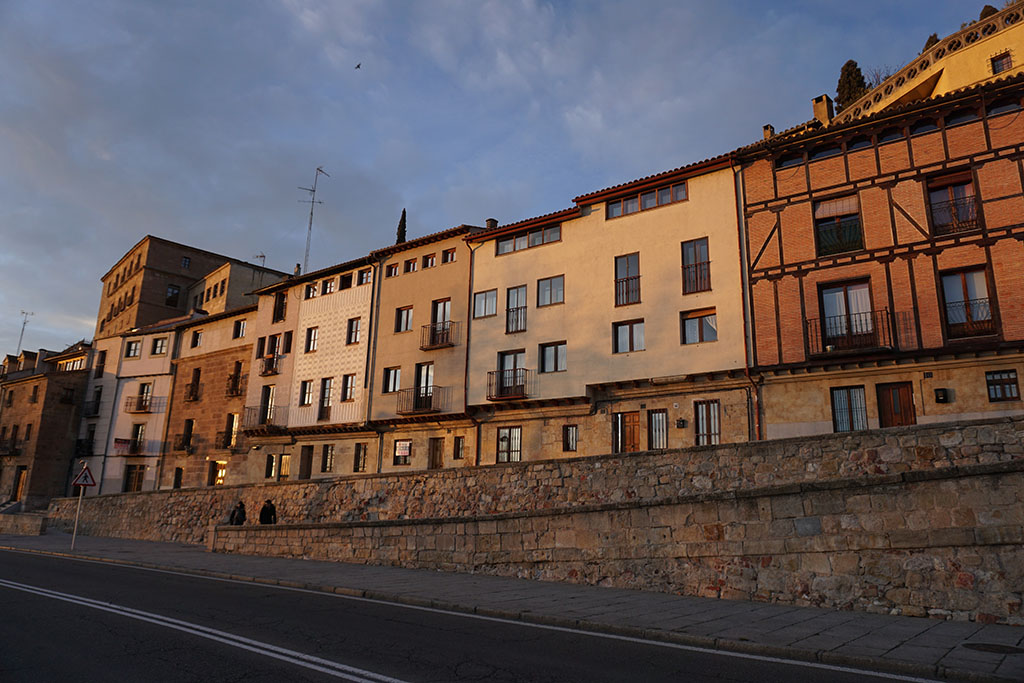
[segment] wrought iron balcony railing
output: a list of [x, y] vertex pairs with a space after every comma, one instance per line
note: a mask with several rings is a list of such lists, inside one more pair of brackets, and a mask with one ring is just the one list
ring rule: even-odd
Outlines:
[[94, 455], [94, 444], [93, 439], [89, 439], [77, 439], [75, 443], [75, 457], [88, 457]]
[[431, 385], [402, 390], [398, 392], [396, 413], [401, 414], [411, 414], [437, 412], [442, 411], [443, 387]]
[[265, 357], [260, 359], [259, 368], [259, 374], [262, 376], [266, 376], [278, 374], [280, 371], [280, 356], [275, 355], [273, 356]]
[[152, 412], [153, 406], [153, 397], [149, 396], [130, 396], [125, 399], [124, 411], [130, 413], [147, 413]]
[[522, 398], [528, 397], [531, 392], [532, 376], [532, 371], [524, 368], [509, 369], [488, 372], [488, 400], [502, 400]]
[[224, 450], [231, 449], [240, 449], [244, 441], [244, 436], [239, 432], [221, 431], [216, 433], [213, 448]]
[[247, 406], [244, 411], [242, 424], [244, 429], [279, 429], [287, 426], [288, 414], [288, 408], [285, 406], [274, 406]]
[[639, 303], [641, 300], [640, 275], [615, 279], [615, 305], [620, 306]]
[[185, 385], [184, 401], [191, 402], [198, 401], [201, 397], [203, 389], [203, 383], [190, 382]]
[[815, 226], [818, 257], [859, 250], [863, 249], [863, 235], [860, 223], [859, 217], [853, 216], [848, 218], [844, 218], [837, 222], [822, 222]]
[[894, 347], [891, 315], [887, 309], [827, 317], [819, 319], [807, 319], [806, 324], [810, 355], [824, 354], [842, 351], [865, 350]]
[[710, 261], [704, 261], [682, 266], [683, 293], [687, 294], [711, 290], [710, 267]]
[[460, 328], [459, 323], [452, 321], [443, 321], [422, 326], [421, 331], [420, 350], [427, 350], [435, 349], [454, 346], [459, 342], [458, 335]]
[[195, 438], [193, 434], [185, 434], [183, 433], [175, 435], [172, 441], [172, 450], [179, 452], [183, 451], [189, 454], [193, 453], [195, 449]]
[[943, 202], [932, 202], [930, 208], [933, 228], [936, 234], [943, 235], [980, 229], [983, 223], [978, 215], [977, 204], [974, 195]]
[[145, 453], [145, 441], [137, 439], [130, 439], [127, 450], [129, 455], [137, 455]]
[[977, 299], [945, 303], [947, 334], [949, 338], [961, 338], [996, 334], [996, 328], [992, 313], [990, 302], [988, 298]]
[[526, 331], [527, 315], [527, 306], [520, 306], [506, 309], [506, 334], [516, 333]]
[[242, 386], [243, 376], [239, 374], [233, 374], [228, 376], [227, 380], [225, 393], [227, 397], [234, 397], [241, 396], [243, 391]]

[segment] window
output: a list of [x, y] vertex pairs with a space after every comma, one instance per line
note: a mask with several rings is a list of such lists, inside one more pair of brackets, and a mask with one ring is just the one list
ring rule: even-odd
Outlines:
[[94, 374], [94, 378], [101, 378], [103, 375], [105, 370], [106, 350], [101, 350], [98, 355]]
[[304, 380], [300, 382], [299, 401], [299, 406], [308, 406], [312, 404], [313, 394], [312, 380]]
[[212, 296], [211, 292], [216, 290], [213, 288], [208, 287], [205, 291], [205, 300], [206, 302], [210, 301], [210, 300]]
[[560, 226], [556, 225], [544, 228], [527, 231], [501, 238], [496, 241], [496, 254], [501, 255], [549, 243], [561, 241]]
[[537, 306], [539, 307], [563, 303], [564, 301], [564, 276], [561, 275], [553, 277], [538, 280], [537, 287]]
[[125, 469], [123, 488], [123, 492], [138, 492], [142, 491], [146, 465], [136, 465], [128, 464]]
[[777, 158], [774, 165], [776, 169], [783, 169], [799, 165], [804, 163], [804, 158], [802, 153], [796, 153]]
[[366, 269], [362, 269], [357, 272], [357, 285], [363, 285], [371, 283], [371, 269], [367, 268]]
[[1022, 109], [1019, 99], [1001, 99], [989, 104], [986, 108], [986, 116], [994, 116], [1005, 113], [1019, 111]]
[[274, 301], [273, 305], [272, 318], [273, 323], [279, 322], [284, 320], [286, 315], [287, 301], [287, 292], [276, 292], [274, 296]]
[[[353, 279], [353, 273], [348, 273], [340, 276], [339, 283], [339, 290], [346, 290], [352, 287]], [[397, 275], [397, 271], [396, 269], [395, 275]]]
[[884, 130], [878, 137], [878, 143], [885, 143], [899, 140], [904, 138], [904, 132], [902, 128], [895, 127]]
[[913, 124], [910, 128], [910, 134], [913, 136], [937, 130], [938, 126], [934, 119], [921, 119]]
[[398, 264], [388, 264], [385, 268], [385, 277], [389, 278], [398, 276], [399, 272], [399, 268]]
[[635, 320], [616, 323], [613, 324], [613, 353], [623, 353], [635, 351], [641, 351], [645, 349], [644, 336], [644, 320]]
[[293, 334], [291, 330], [284, 332], [282, 339], [281, 349], [281, 353], [286, 354], [290, 353], [292, 349], [292, 338]]
[[672, 203], [687, 200], [687, 187], [685, 182], [669, 184], [634, 195], [606, 202], [606, 218], [613, 218]]
[[154, 338], [152, 342], [151, 355], [164, 355], [167, 351], [167, 337], [162, 337], [160, 338]]
[[276, 471], [276, 459], [275, 455], [271, 454], [267, 454], [265, 461], [265, 478], [270, 479], [275, 477]]
[[70, 404], [74, 402], [74, 389], [71, 387], [66, 387], [61, 390], [62, 391], [60, 401], [61, 403]]
[[465, 456], [465, 436], [455, 436], [453, 442], [453, 451], [452, 460], [462, 460]]
[[306, 329], [305, 346], [305, 352], [308, 353], [317, 351], [318, 339], [318, 327], [310, 327]]
[[706, 309], [702, 310], [682, 312], [680, 315], [681, 337], [681, 344], [693, 344], [712, 341], [717, 341], [717, 321], [715, 309]]
[[257, 340], [255, 352], [257, 358], [265, 356], [266, 337], [259, 337]]
[[687, 294], [711, 290], [709, 251], [707, 237], [694, 240], [686, 241], [681, 243], [682, 259], [682, 266], [683, 294]]
[[192, 331], [190, 347], [196, 348], [202, 345], [203, 331], [201, 330]]
[[29, 399], [29, 403], [38, 403], [38, 395], [39, 385], [37, 384], [32, 386], [30, 395]]
[[126, 358], [136, 358], [140, 357], [141, 349], [141, 341], [137, 340], [132, 341], [127, 341], [125, 348], [125, 354]]
[[320, 384], [320, 400], [317, 418], [319, 420], [326, 420], [330, 418], [332, 402], [332, 396], [333, 378], [322, 378]]
[[385, 368], [383, 371], [383, 382], [382, 393], [390, 393], [399, 391], [401, 382], [400, 379], [400, 367], [395, 367], [391, 368]]
[[829, 346], [841, 350], [861, 348], [873, 348], [879, 346], [879, 339], [875, 329], [869, 283], [864, 281], [858, 282], [840, 283], [824, 287], [820, 291], [822, 318], [820, 327], [823, 348], [827, 351]]
[[360, 332], [361, 318], [352, 318], [347, 320], [346, 344], [357, 344], [360, 340]]
[[694, 401], [695, 419], [695, 442], [696, 446], [709, 445], [716, 445], [720, 443], [720, 401], [716, 400]]
[[948, 127], [970, 122], [978, 119], [978, 113], [975, 109], [965, 108], [956, 111], [945, 117], [945, 125]]
[[991, 58], [990, 62], [991, 64], [992, 74], [995, 75], [1012, 68], [1012, 58], [1010, 52], [1008, 51]]
[[342, 376], [341, 395], [340, 401], [349, 401], [353, 400], [356, 374], [346, 374]]
[[235, 339], [243, 338], [245, 335], [246, 323], [246, 319], [242, 319], [234, 321], [233, 325], [232, 338]]
[[320, 470], [322, 473], [333, 472], [334, 468], [334, 444], [323, 444], [322, 449], [321, 466]]
[[562, 448], [563, 452], [576, 452], [578, 449], [578, 425], [573, 424], [571, 425], [563, 425], [562, 430]]
[[566, 370], [567, 363], [566, 358], [566, 341], [558, 342], [541, 345], [539, 349], [539, 372], [544, 373], [557, 372], [561, 372]]
[[190, 267], [191, 261], [190, 257], [184, 256], [183, 255], [181, 262], [181, 267], [184, 269], [189, 269]]
[[218, 296], [224, 296], [226, 288], [226, 279], [222, 279], [219, 283], [219, 292]]
[[520, 426], [515, 426], [511, 427], [502, 427], [497, 429], [496, 446], [497, 448], [496, 459], [497, 463], [517, 462], [521, 461], [522, 453], [522, 430]]
[[304, 299], [311, 299], [316, 297], [318, 293], [318, 289], [315, 283], [305, 285], [304, 294]]
[[411, 440], [396, 440], [394, 443], [394, 447], [393, 464], [397, 466], [400, 465], [409, 465], [411, 457]]
[[647, 415], [648, 419], [648, 450], [659, 450], [668, 448], [668, 417], [667, 410], [663, 409], [657, 410], [649, 410]]
[[413, 307], [409, 306], [396, 309], [395, 322], [395, 332], [398, 333], [412, 330], [412, 323]]
[[23, 442], [27, 444], [31, 438], [33, 425], [30, 423], [26, 425], [23, 438]]
[[435, 267], [436, 263], [436, 254], [432, 253], [431, 254], [427, 254], [422, 257], [422, 267], [425, 269]]
[[986, 372], [986, 380], [990, 402], [1011, 401], [1020, 400], [1019, 388], [1016, 370], [1005, 370]]
[[413, 258], [405, 260], [403, 269], [405, 273], [411, 273], [416, 271], [418, 267], [417, 259]]
[[620, 306], [638, 303], [641, 301], [640, 288], [639, 253], [633, 253], [616, 257], [614, 262], [615, 272], [615, 305]]
[[367, 443], [356, 443], [354, 446], [353, 472], [357, 473], [366, 472], [367, 466]]
[[526, 330], [527, 297], [527, 289], [525, 285], [507, 288], [506, 329], [506, 334], [517, 333], [522, 332]]
[[933, 232], [940, 235], [973, 230], [981, 227], [972, 179], [969, 172], [929, 180], [928, 185], [929, 206]]
[[334, 292], [335, 290], [336, 282], [334, 278], [322, 280], [320, 290], [321, 295], [326, 295]]
[[441, 263], [444, 264], [454, 262], [456, 259], [456, 248], [450, 248], [442, 251], [441, 254]]
[[179, 304], [180, 290], [180, 286], [171, 284], [167, 286], [165, 297], [165, 306], [177, 308]]
[[942, 275], [942, 286], [945, 303], [945, 313], [947, 333], [950, 338], [971, 337], [996, 333], [990, 301], [988, 296], [986, 273], [984, 269], [975, 269]]
[[838, 199], [816, 202], [814, 208], [815, 241], [818, 257], [863, 249], [863, 239], [859, 213], [859, 201], [857, 195]]
[[867, 429], [867, 423], [865, 393], [863, 386], [850, 386], [846, 387], [835, 387], [830, 389], [834, 432], [840, 432], [854, 431]]
[[813, 149], [808, 155], [809, 161], [814, 161], [827, 158], [838, 155], [842, 153], [842, 147], [838, 144], [827, 144]]
[[846, 146], [848, 152], [867, 148], [872, 146], [871, 138], [867, 136], [860, 136], [851, 139]]
[[494, 316], [496, 315], [496, 307], [497, 289], [475, 293], [474, 298], [474, 318], [480, 318]]

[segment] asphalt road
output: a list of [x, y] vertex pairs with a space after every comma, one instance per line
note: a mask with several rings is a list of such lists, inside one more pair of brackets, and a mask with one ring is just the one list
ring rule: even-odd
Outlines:
[[700, 651], [681, 647], [310, 592], [79, 561], [0, 551], [0, 681], [11, 683], [46, 681], [246, 681], [449, 681], [760, 681], [845, 681], [861, 683], [897, 677]]

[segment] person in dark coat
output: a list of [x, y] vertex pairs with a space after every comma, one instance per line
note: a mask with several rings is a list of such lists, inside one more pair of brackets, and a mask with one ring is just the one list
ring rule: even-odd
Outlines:
[[232, 525], [241, 525], [245, 522], [247, 517], [245, 507], [243, 502], [239, 501], [235, 508], [231, 512], [229, 522]]
[[270, 499], [267, 499], [261, 509], [259, 517], [260, 524], [276, 524], [277, 518], [276, 509]]

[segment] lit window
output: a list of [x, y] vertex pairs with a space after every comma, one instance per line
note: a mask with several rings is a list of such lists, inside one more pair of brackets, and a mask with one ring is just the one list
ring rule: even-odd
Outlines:
[[399, 273], [399, 268], [398, 264], [388, 264], [385, 269], [385, 277], [389, 277], [388, 278], [397, 276]]
[[694, 402], [695, 415], [694, 419], [695, 427], [695, 445], [699, 446], [708, 445], [715, 445], [720, 443], [720, 401], [716, 400], [700, 400]]
[[167, 349], [167, 338], [154, 338], [152, 344], [151, 355], [162, 355], [166, 353]]
[[312, 380], [304, 380], [300, 382], [299, 403], [300, 406], [307, 406], [312, 404], [313, 392]]
[[668, 419], [667, 410], [662, 409], [648, 411], [648, 450], [655, 450], [666, 449], [668, 446]]
[[549, 243], [561, 241], [560, 226], [556, 225], [540, 229], [535, 229], [496, 240], [496, 254], [501, 255]]
[[394, 443], [393, 465], [409, 465], [411, 457], [411, 440], [396, 440]]
[[357, 285], [363, 285], [371, 283], [371, 269], [368, 268], [357, 271]]
[[354, 389], [356, 374], [347, 374], [342, 376], [341, 395], [341, 401], [351, 401], [354, 397]]
[[305, 285], [304, 296], [305, 299], [310, 299], [316, 297], [318, 293], [316, 283]]
[[333, 472], [334, 468], [334, 444], [325, 444], [322, 446], [321, 469], [321, 473]]
[[503, 427], [497, 429], [496, 442], [497, 450], [496, 457], [496, 461], [500, 463], [513, 462], [517, 462], [521, 461], [522, 455], [522, 428], [519, 426]]
[[404, 262], [404, 272], [407, 273], [415, 272], [417, 270], [418, 264], [417, 260], [414, 257], [413, 259], [409, 259]]
[[201, 330], [192, 331], [190, 347], [196, 348], [202, 345], [203, 331]]
[[321, 295], [324, 295], [335, 292], [335, 288], [336, 282], [334, 278], [330, 278], [322, 281], [321, 286]]
[[367, 443], [356, 443], [354, 446], [353, 471], [356, 473], [365, 472], [367, 467]]
[[234, 321], [232, 335], [233, 339], [243, 338], [245, 336], [246, 324], [246, 320], [242, 319]]

